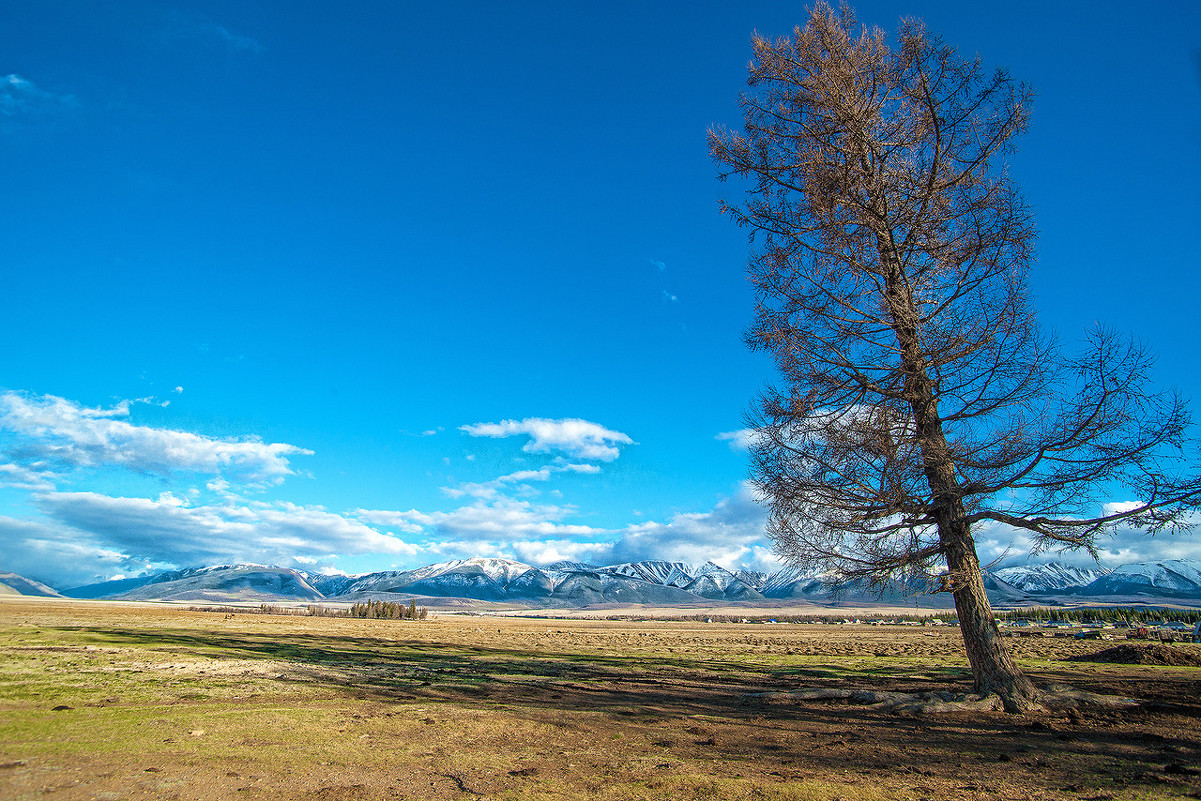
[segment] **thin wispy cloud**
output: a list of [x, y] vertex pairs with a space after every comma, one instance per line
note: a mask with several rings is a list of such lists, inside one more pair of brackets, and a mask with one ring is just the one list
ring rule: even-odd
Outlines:
[[526, 436], [530, 439], [523, 445], [522, 450], [531, 453], [561, 453], [573, 458], [610, 462], [616, 460], [620, 454], [619, 446], [636, 444], [627, 434], [608, 429], [598, 424], [580, 419], [526, 418], [522, 420], [504, 420], [498, 423], [481, 423], [461, 426], [460, 430], [474, 437], [506, 438], [513, 436]]
[[230, 51], [257, 54], [262, 52], [264, 48], [260, 42], [252, 37], [234, 32], [223, 26], [215, 24], [209, 24], [204, 26], [202, 30], [219, 41]]
[[509, 544], [518, 540], [578, 537], [602, 534], [603, 530], [583, 525], [562, 522], [577, 513], [573, 507], [542, 504], [505, 497], [482, 499], [450, 511], [423, 512], [416, 510], [405, 511], [357, 510], [356, 515], [369, 524], [397, 526], [442, 542], [453, 541], [469, 542], [475, 545], [488, 542]]
[[168, 26], [163, 35], [166, 39], [186, 40], [218, 47], [232, 55], [245, 54], [256, 55], [264, 52], [264, 45], [257, 39], [210, 20], [179, 16]]
[[727, 442], [732, 451], [747, 451], [754, 447], [757, 438], [760, 434], [754, 429], [748, 428], [738, 430], [720, 433], [716, 435], [715, 439]]
[[71, 110], [78, 106], [78, 101], [73, 95], [56, 93], [44, 90], [31, 80], [12, 72], [0, 79], [0, 124], [11, 124], [26, 122]]
[[547, 464], [537, 469], [525, 469], [501, 476], [486, 482], [469, 482], [451, 487], [445, 487], [441, 490], [450, 497], [457, 498], [467, 495], [484, 499], [497, 497], [504, 489], [513, 485], [521, 486], [529, 482], [546, 482], [554, 475], [560, 473], [589, 474], [599, 473], [601, 469], [595, 465], [584, 463]]

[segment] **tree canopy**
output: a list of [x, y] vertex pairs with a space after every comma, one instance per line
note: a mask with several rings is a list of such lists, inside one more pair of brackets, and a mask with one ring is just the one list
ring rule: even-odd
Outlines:
[[794, 564], [827, 568], [839, 578], [881, 584], [934, 575], [954, 595], [978, 689], [1001, 692], [1010, 709], [1032, 704], [1034, 693], [999, 641], [982, 581], [973, 532], [982, 525], [1005, 525], [1027, 535], [1033, 547], [1094, 548], [1098, 537], [1121, 523], [1154, 532], [1187, 529], [1201, 494], [1201, 470], [1188, 435], [1189, 414], [1179, 396], [1153, 388], [1147, 351], [1103, 329], [1092, 331], [1081, 354], [1071, 357], [1039, 327], [1026, 284], [1036, 233], [1030, 212], [1002, 162], [1029, 121], [1032, 91], [1002, 70], [986, 72], [979, 57], [964, 58], [914, 20], [903, 21], [893, 41], [880, 29], [861, 27], [850, 10], [820, 3], [793, 35], [775, 40], [755, 35], [741, 131], [711, 130], [710, 146], [723, 174], [748, 180], [746, 199], [722, 208], [751, 233], [755, 246], [748, 271], [756, 293], [755, 321], [746, 333], [749, 346], [772, 354], [782, 381], [762, 394], [753, 417], [752, 479], [770, 506], [769, 532], [779, 552]]

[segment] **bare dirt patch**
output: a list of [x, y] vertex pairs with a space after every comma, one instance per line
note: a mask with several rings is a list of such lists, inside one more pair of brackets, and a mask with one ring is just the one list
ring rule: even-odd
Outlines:
[[1201, 649], [1191, 646], [1178, 647], [1160, 644], [1123, 644], [1092, 654], [1085, 654], [1071, 657], [1079, 661], [1115, 664], [1176, 666], [1183, 667], [1201, 667]]

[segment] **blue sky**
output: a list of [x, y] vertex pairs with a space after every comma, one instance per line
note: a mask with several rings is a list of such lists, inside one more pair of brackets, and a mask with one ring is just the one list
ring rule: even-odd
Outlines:
[[[717, 182], [703, 134], [710, 125], [737, 126], [751, 31], [784, 35], [804, 17], [799, 2], [475, 3], [46, 2], [0, 9], [0, 135], [4, 350], [0, 381], [0, 567], [65, 586], [167, 567], [247, 561], [351, 572], [409, 567], [473, 554], [602, 562], [642, 558], [713, 559], [729, 567], [771, 565], [760, 511], [742, 489], [747, 460], [729, 437], [772, 369], [740, 343], [753, 302], [744, 277], [747, 238], [717, 213], [717, 201], [740, 190]], [[1033, 208], [1042, 235], [1030, 282], [1043, 321], [1070, 344], [1097, 322], [1134, 334], [1159, 354], [1158, 377], [1198, 397], [1195, 307], [1201, 282], [1195, 240], [1201, 208], [1201, 5], [1166, 1], [1132, 12], [1126, 4], [872, 2], [856, 4], [860, 19], [893, 30], [901, 14], [923, 16], [931, 30], [1036, 88], [1033, 124], [1009, 166]], [[1108, 562], [1201, 554], [1194, 537], [1145, 539], [1124, 533], [1103, 549]], [[982, 557], [998, 556], [1013, 536], [982, 531]]]

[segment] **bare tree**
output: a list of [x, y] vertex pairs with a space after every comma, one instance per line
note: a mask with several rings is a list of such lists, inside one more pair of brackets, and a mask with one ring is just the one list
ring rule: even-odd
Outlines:
[[[1188, 415], [1180, 399], [1150, 387], [1148, 354], [1101, 329], [1092, 333], [1084, 356], [1070, 360], [1038, 328], [1024, 281], [1036, 233], [1029, 212], [1000, 162], [1027, 124], [1032, 92], [1001, 71], [986, 76], [979, 59], [964, 59], [913, 20], [904, 21], [892, 43], [881, 30], [861, 27], [849, 9], [818, 4], [794, 35], [774, 41], [755, 35], [743, 131], [711, 130], [710, 146], [723, 174], [750, 180], [745, 203], [722, 206], [758, 242], [748, 269], [757, 294], [756, 320], [746, 334], [751, 347], [772, 353], [783, 381], [762, 395], [754, 416], [753, 479], [770, 504], [769, 532], [780, 554], [799, 566], [823, 566], [840, 579], [876, 586], [925, 575], [953, 593], [977, 692], [998, 692], [1011, 712], [1031, 707], [1038, 696], [1000, 638], [985, 591], [972, 529], [997, 524], [1024, 531], [1035, 547], [1093, 548], [1096, 538], [1121, 523], [1155, 531], [1184, 529], [1201, 496], [1201, 471], [1186, 451]], [[1116, 490], [1138, 500], [1108, 507], [1099, 501]]]

